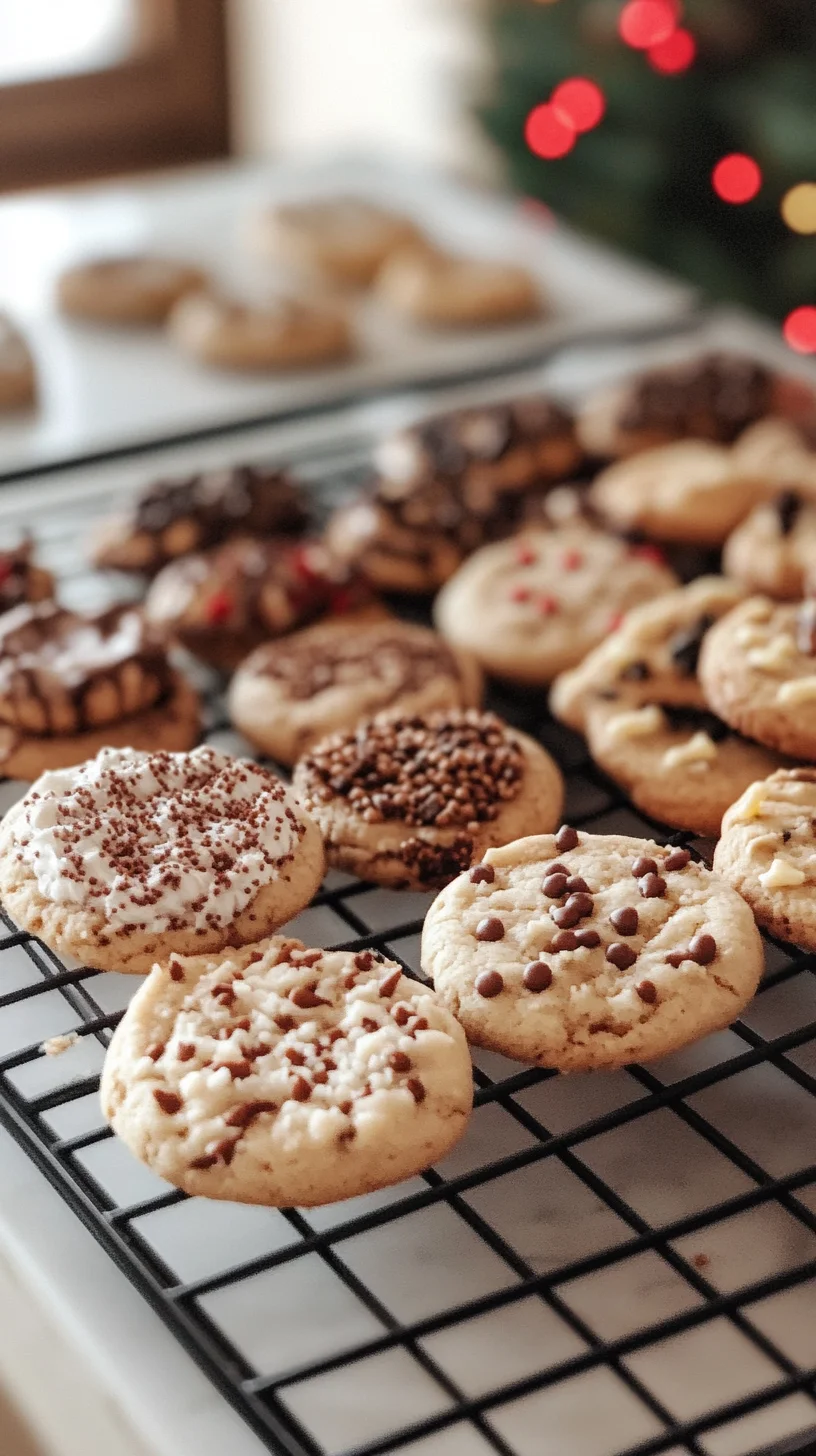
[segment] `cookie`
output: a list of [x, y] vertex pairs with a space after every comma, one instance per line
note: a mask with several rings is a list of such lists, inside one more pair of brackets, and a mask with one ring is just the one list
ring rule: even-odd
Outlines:
[[678, 582], [656, 547], [632, 545], [577, 521], [553, 530], [533, 530], [478, 550], [461, 568], [438, 595], [433, 612], [438, 629], [453, 646], [472, 651], [488, 672], [514, 683], [543, 685], [579, 661], [611, 631], [626, 611], [673, 588]]
[[200, 363], [222, 369], [238, 371], [274, 371], [316, 367], [348, 359], [355, 351], [352, 332], [344, 312], [334, 305], [281, 296], [264, 304], [252, 305], [212, 293], [202, 291], [185, 296], [173, 309], [169, 321], [170, 336], [181, 350]]
[[601, 518], [617, 531], [642, 533], [659, 541], [718, 547], [768, 490], [768, 479], [738, 468], [730, 451], [724, 446], [697, 440], [685, 440], [648, 450], [610, 466], [597, 477], [590, 492], [590, 502]]
[[207, 285], [207, 276], [201, 269], [177, 260], [152, 256], [128, 256], [97, 259], [69, 268], [60, 275], [57, 284], [57, 302], [62, 312], [72, 317], [108, 324], [162, 324], [180, 298]]
[[13, 411], [28, 408], [36, 402], [37, 389], [36, 366], [25, 338], [6, 313], [0, 312], [0, 410]]
[[769, 415], [813, 408], [812, 392], [798, 382], [778, 376], [759, 362], [729, 352], [712, 352], [678, 364], [653, 368], [619, 384], [603, 389], [589, 399], [579, 417], [579, 437], [588, 453], [601, 457], [624, 457], [687, 438], [732, 444], [747, 427]]
[[171, 560], [221, 543], [237, 535], [260, 537], [300, 535], [310, 523], [310, 513], [304, 489], [287, 471], [248, 466], [234, 467], [197, 473], [186, 477], [152, 482], [139, 492], [126, 511], [104, 522], [95, 535], [91, 560], [98, 567], [152, 575]]
[[238, 537], [207, 552], [191, 555], [166, 565], [152, 581], [145, 603], [146, 616], [156, 629], [214, 667], [229, 672], [258, 645], [327, 614], [357, 619], [358, 612], [380, 612], [366, 584], [317, 541], [293, 542], [285, 539], [255, 540]]
[[816, 488], [812, 487], [809, 493], [789, 486], [769, 501], [756, 506], [749, 516], [733, 531], [726, 543], [723, 554], [723, 570], [750, 590], [784, 600], [801, 600], [808, 590], [816, 562]]
[[258, 218], [252, 231], [252, 241], [257, 251], [300, 268], [311, 269], [334, 283], [358, 287], [370, 284], [393, 251], [420, 239], [419, 230], [408, 218], [356, 197], [337, 196], [277, 206], [269, 209]]
[[422, 964], [443, 1003], [459, 1018], [470, 1041], [511, 1057], [567, 1072], [614, 1067], [660, 1057], [730, 1024], [753, 996], [762, 973], [763, 953], [759, 935], [747, 905], [723, 879], [690, 859], [687, 849], [668, 850], [651, 841], [619, 835], [596, 836], [565, 827], [556, 835], [539, 835], [487, 851], [482, 862], [460, 876], [439, 895], [427, 914], [422, 937]]
[[263, 645], [241, 664], [230, 686], [229, 708], [232, 721], [250, 742], [283, 765], [289, 765], [327, 734], [352, 728], [363, 718], [389, 708], [405, 716], [449, 708], [476, 707], [482, 699], [482, 674], [475, 660], [468, 653], [452, 651], [436, 634], [423, 627], [395, 620], [356, 626], [352, 632], [343, 620], [317, 624], [280, 641]]
[[53, 575], [36, 564], [33, 554], [33, 542], [27, 537], [16, 546], [0, 551], [0, 615], [19, 605], [44, 601], [54, 597], [54, 580]]
[[733, 446], [733, 457], [740, 468], [753, 475], [761, 475], [781, 486], [798, 482], [804, 486], [816, 487], [816, 422], [803, 418], [795, 420], [771, 416], [747, 428]]
[[503, 404], [452, 412], [396, 432], [382, 441], [374, 454], [375, 478], [364, 495], [335, 511], [327, 527], [327, 539], [336, 553], [358, 566], [381, 591], [431, 593], [438, 589], [470, 553], [486, 542], [508, 534], [520, 525], [531, 498], [537, 498], [578, 467], [581, 459], [570, 414], [543, 394]]
[[463, 1030], [430, 990], [402, 974], [400, 966], [373, 953], [306, 949], [300, 941], [281, 937], [223, 955], [173, 959], [169, 968], [156, 968], [133, 999], [108, 1048], [100, 1087], [104, 1115], [133, 1153], [161, 1177], [193, 1195], [280, 1207], [321, 1205], [369, 1192], [415, 1175], [445, 1155], [465, 1131], [472, 1103], [472, 1069]]
[[749, 904], [759, 924], [776, 937], [816, 951], [816, 904], [813, 893], [816, 882], [816, 840], [813, 833], [816, 820], [816, 768], [800, 767], [776, 772], [764, 780], [753, 783], [727, 811], [722, 822], [722, 834], [715, 851], [714, 867]]
[[32, 779], [45, 770], [63, 768], [82, 762], [106, 744], [174, 750], [190, 749], [197, 740], [200, 724], [198, 699], [192, 689], [169, 664], [163, 645], [135, 607], [117, 607], [93, 616], [81, 616], [49, 602], [18, 607], [0, 617], [0, 770], [8, 777]]
[[751, 597], [722, 619], [705, 638], [700, 658], [700, 679], [711, 709], [739, 732], [785, 754], [816, 761], [816, 602], [809, 600], [802, 603], [776, 603], [765, 597]]
[[396, 312], [414, 322], [436, 328], [477, 327], [508, 323], [534, 318], [541, 314], [543, 306], [538, 283], [526, 269], [513, 263], [458, 256], [428, 246], [404, 248], [392, 254], [377, 276], [375, 291], [378, 298]]
[[557, 822], [564, 797], [560, 772], [550, 756], [533, 740], [511, 728], [489, 712], [450, 710], [422, 716], [383, 714], [359, 724], [356, 731], [336, 734], [321, 741], [296, 764], [293, 784], [323, 832], [329, 865], [392, 888], [430, 889], [444, 884], [489, 847]]
[[320, 832], [282, 781], [260, 766], [201, 747], [190, 753], [142, 752], [104, 747], [93, 760], [68, 770], [44, 773], [0, 824], [0, 898], [13, 919], [60, 954], [68, 954], [100, 970], [147, 973], [155, 962], [166, 965], [173, 954], [215, 953], [256, 941], [276, 929], [307, 904], [321, 882], [324, 863]]

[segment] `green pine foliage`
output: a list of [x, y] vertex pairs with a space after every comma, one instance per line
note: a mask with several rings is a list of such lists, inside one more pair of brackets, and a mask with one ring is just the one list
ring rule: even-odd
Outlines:
[[[780, 202], [789, 188], [801, 181], [816, 181], [816, 0], [685, 0], [682, 23], [694, 34], [699, 49], [692, 67], [678, 75], [658, 75], [643, 54], [624, 44], [616, 31], [623, 0], [493, 0], [487, 15], [496, 67], [493, 93], [478, 110], [483, 126], [505, 158], [511, 183], [525, 194], [543, 200], [576, 225], [692, 279], [716, 297], [740, 301], [779, 318], [800, 304], [816, 302], [816, 238], [792, 234], [780, 216]], [[548, 162], [533, 155], [523, 140], [528, 113], [569, 76], [591, 76], [604, 90], [608, 109], [599, 127], [581, 137], [568, 156]], [[738, 207], [719, 200], [711, 185], [711, 170], [721, 157], [732, 152], [748, 152], [761, 166], [764, 184], [757, 198]]]

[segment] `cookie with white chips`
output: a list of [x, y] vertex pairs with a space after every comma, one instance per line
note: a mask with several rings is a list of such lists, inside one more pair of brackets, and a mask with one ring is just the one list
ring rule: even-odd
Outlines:
[[159, 1175], [191, 1194], [269, 1206], [318, 1205], [362, 1194], [412, 1176], [443, 1156], [464, 1132], [472, 1104], [472, 1072], [463, 1030], [430, 990], [404, 976], [399, 966], [372, 953], [306, 949], [300, 941], [277, 937], [223, 956], [173, 959], [165, 969], [156, 968], [130, 1004], [107, 1052], [101, 1087], [104, 1115], [132, 1152]]
[[814, 580], [813, 569], [816, 558], [816, 490], [812, 484], [807, 490], [790, 486], [779, 492], [773, 499], [756, 506], [751, 513], [729, 536], [723, 552], [723, 570], [750, 590], [784, 600], [801, 600]]
[[427, 914], [422, 939], [422, 965], [443, 1001], [462, 1023], [471, 1043], [563, 1072], [607, 1068], [660, 1057], [730, 1024], [753, 996], [763, 968], [762, 944], [748, 906], [721, 877], [692, 860], [687, 849], [668, 849], [650, 841], [618, 835], [596, 836], [563, 826], [556, 835], [540, 835], [487, 851], [482, 862], [443, 889]]
[[758, 923], [783, 940], [790, 941], [811, 950], [816, 950], [816, 835], [816, 767], [805, 767], [778, 771], [765, 780], [753, 783], [725, 814], [713, 866], [747, 901]]
[[778, 602], [756, 595], [735, 608], [711, 629], [704, 641], [700, 657], [700, 679], [710, 707], [735, 730], [781, 752], [809, 760], [816, 760], [816, 601]]

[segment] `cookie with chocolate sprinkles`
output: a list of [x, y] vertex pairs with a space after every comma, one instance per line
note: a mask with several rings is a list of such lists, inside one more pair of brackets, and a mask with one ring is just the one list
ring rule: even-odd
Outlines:
[[489, 847], [556, 824], [563, 802], [563, 784], [558, 766], [537, 742], [505, 724], [493, 713], [455, 709], [424, 715], [381, 714], [360, 724], [355, 730], [326, 737], [297, 762], [292, 782], [324, 835], [329, 865], [391, 888], [430, 889], [446, 884]]
[[429, 988], [404, 976], [399, 965], [371, 952], [309, 950], [299, 941], [278, 936], [228, 954], [174, 959], [167, 968], [156, 968], [131, 1002], [107, 1052], [101, 1087], [104, 1115], [132, 1152], [161, 1177], [194, 1195], [273, 1206], [316, 1206], [369, 1192], [412, 1176], [444, 1156], [465, 1130], [472, 1103], [472, 1073], [464, 1032]]
[[747, 905], [725, 880], [692, 859], [688, 850], [621, 835], [591, 835], [564, 825], [556, 835], [540, 835], [488, 850], [481, 861], [442, 890], [426, 916], [422, 940], [422, 964], [443, 1003], [460, 1019], [471, 1043], [529, 1062], [567, 1072], [609, 1068], [660, 1057], [730, 1024], [752, 998], [762, 973], [762, 943]]

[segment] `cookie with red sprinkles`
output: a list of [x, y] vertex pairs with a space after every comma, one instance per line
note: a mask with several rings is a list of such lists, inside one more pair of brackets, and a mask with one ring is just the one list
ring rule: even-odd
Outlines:
[[525, 685], [546, 685], [560, 672], [575, 665], [619, 624], [628, 610], [673, 588], [678, 583], [658, 548], [635, 545], [589, 526], [585, 521], [574, 521], [552, 529], [534, 529], [477, 550], [445, 585], [436, 600], [434, 612], [437, 628], [452, 646], [473, 652], [485, 670], [504, 680]]
[[114, 1035], [106, 1057], [101, 1089], [104, 1115], [134, 1154], [161, 1176], [191, 1194], [271, 1206], [318, 1205], [365, 1193], [414, 1175], [442, 1157], [465, 1131], [472, 1101], [471, 1065], [463, 1029], [427, 987], [406, 977], [399, 966], [375, 953], [308, 949], [299, 941], [279, 936], [225, 955], [179, 958], [154, 971], [135, 996]]
[[43, 773], [0, 824], [0, 899], [13, 920], [58, 952], [101, 970], [143, 973], [175, 954], [215, 953], [258, 940], [283, 924], [307, 904], [323, 879], [324, 857], [321, 834], [296, 797], [274, 774], [254, 763], [201, 747], [187, 754], [106, 748], [78, 767]]
[[581, 1071], [655, 1059], [729, 1025], [747, 1005], [757, 988], [764, 962], [761, 941], [749, 907], [724, 879], [693, 860], [688, 850], [621, 835], [597, 836], [563, 825], [556, 835], [539, 835], [486, 851], [484, 859], [445, 888], [428, 911], [422, 938], [422, 966], [443, 1002], [462, 1023], [470, 1042], [521, 1060], [564, 1071]]

